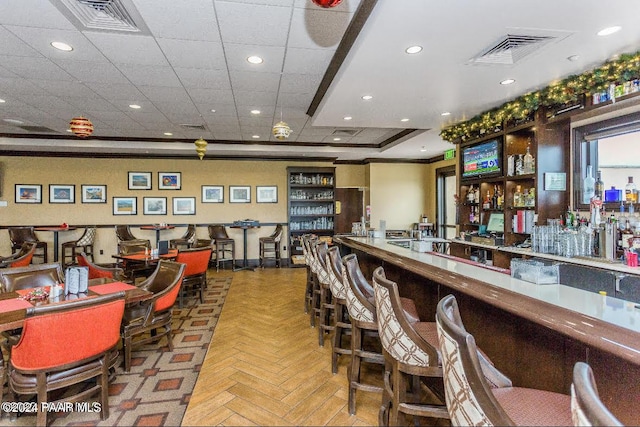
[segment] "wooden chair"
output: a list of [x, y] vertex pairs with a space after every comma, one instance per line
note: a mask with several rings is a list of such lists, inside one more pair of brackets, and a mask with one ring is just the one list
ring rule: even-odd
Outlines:
[[211, 242], [214, 248], [214, 253], [216, 261], [216, 270], [219, 272], [220, 264], [226, 261], [231, 261], [232, 265], [235, 260], [235, 241], [228, 236], [225, 226], [221, 224], [213, 224], [208, 226], [208, 231]]
[[0, 259], [0, 268], [11, 268], [24, 267], [30, 265], [37, 248], [37, 245], [33, 243], [25, 242], [22, 246], [19, 252], [17, 252], [8, 257], [4, 257]]
[[[135, 261], [121, 260], [117, 266], [118, 267], [123, 269], [125, 280], [134, 284], [138, 278], [147, 277], [152, 274], [156, 267], [156, 264], [150, 265], [142, 261]], [[119, 250], [119, 254], [124, 255], [139, 253], [151, 250], [150, 242], [147, 240], [137, 240], [133, 241], [122, 241], [118, 243]]]
[[186, 293], [190, 291], [199, 294], [200, 303], [204, 302], [203, 296], [206, 285], [206, 275], [209, 262], [213, 250], [211, 246], [207, 247], [179, 250], [178, 254], [175, 261], [178, 263], [182, 263], [186, 264], [181, 289], [179, 295], [179, 307], [182, 308], [183, 304], [183, 298]]
[[281, 224], [278, 223], [274, 231], [270, 236], [260, 237], [259, 240], [259, 253], [260, 267], [264, 268], [265, 260], [271, 259], [275, 260], [276, 267], [281, 268], [281, 257], [280, 253], [281, 249], [281, 241], [283, 233], [283, 228]]
[[16, 290], [55, 285], [55, 284], [64, 283], [64, 275], [60, 263], [51, 263], [47, 264], [38, 264], [15, 268], [3, 269], [0, 270], [0, 282], [2, 292], [12, 292]]
[[453, 426], [473, 425], [482, 426], [502, 426], [507, 425], [540, 426], [544, 425], [555, 426], [572, 425], [570, 396], [548, 391], [508, 386], [495, 386], [488, 380], [473, 336], [464, 329], [454, 295], [448, 295], [439, 301], [436, 311], [436, 321], [442, 361], [446, 403]]
[[12, 246], [12, 251], [17, 251], [21, 249], [23, 243], [27, 242], [31, 243], [35, 243], [40, 251], [33, 256], [42, 259], [42, 263], [48, 263], [48, 254], [47, 243], [39, 240], [35, 233], [34, 227], [30, 226], [22, 226], [20, 227], [9, 227], [8, 230], [9, 235]]
[[91, 260], [92, 263], [94, 260], [93, 249], [97, 230], [96, 226], [92, 226], [85, 228], [84, 232], [79, 239], [62, 243], [61, 247], [62, 249], [62, 263], [64, 267], [72, 265], [76, 262], [77, 251], [81, 249]]
[[118, 267], [108, 267], [102, 266], [95, 264], [89, 260], [88, 256], [82, 251], [76, 255], [77, 263], [79, 266], [88, 267], [88, 279], [96, 279], [103, 278], [112, 279], [118, 281], [124, 280], [125, 277], [123, 269]]
[[[169, 351], [173, 351], [172, 332], [171, 322], [172, 318], [172, 309], [179, 293], [185, 268], [185, 264], [165, 260], [161, 260], [153, 274], [138, 286], [153, 293], [153, 297], [133, 306], [127, 306], [122, 323], [121, 332], [124, 354], [124, 368], [126, 372], [130, 372], [132, 347], [136, 345], [157, 341], [166, 335], [168, 342]], [[161, 327], [164, 331], [157, 332]]]
[[[313, 291], [315, 286], [315, 282], [317, 279], [312, 269], [312, 264], [313, 260], [310, 247], [312, 242], [317, 238], [309, 234], [305, 234], [300, 237], [305, 264], [306, 272], [306, 283], [304, 303], [304, 310], [306, 314], [311, 312], [313, 304]], [[315, 317], [311, 317], [313, 327]]]
[[189, 224], [185, 233], [179, 238], [169, 240], [170, 247], [175, 248], [184, 247], [188, 249], [192, 247], [195, 242], [196, 228], [196, 224]]
[[[90, 298], [80, 299], [71, 302], [38, 306], [27, 309], [22, 337], [18, 344], [13, 346], [8, 368], [8, 382], [12, 400], [16, 401], [16, 395], [37, 395], [37, 406], [36, 425], [47, 426], [47, 411], [40, 405], [45, 402], [52, 404], [59, 402], [83, 402], [96, 393], [100, 394], [100, 407], [102, 421], [109, 417], [108, 394], [109, 368], [118, 353], [117, 348], [120, 338], [119, 331], [124, 309], [124, 292]], [[96, 382], [88, 388], [84, 387], [76, 394], [72, 396], [65, 395], [60, 401], [51, 401], [49, 392], [89, 381], [95, 378]]]
[[[436, 419], [450, 419], [445, 405], [441, 366], [438, 353], [439, 349], [435, 322], [417, 322], [408, 320], [402, 305], [397, 284], [387, 279], [383, 267], [378, 267], [373, 274], [373, 282], [379, 335], [384, 350], [385, 364], [384, 387], [379, 423], [381, 425], [407, 425], [406, 415]], [[414, 418], [414, 424], [419, 425], [418, 420]]]
[[590, 366], [583, 362], [578, 362], [574, 365], [573, 374], [573, 382], [571, 388], [571, 409], [574, 426], [621, 426], [623, 425], [609, 410], [600, 399], [592, 370]]
[[334, 246], [328, 249], [326, 264], [329, 276], [334, 318], [333, 322], [334, 332], [332, 344], [332, 372], [337, 374], [338, 366], [338, 357], [341, 355], [351, 355], [351, 346], [344, 346], [344, 338], [351, 335], [351, 325], [346, 304], [347, 293], [343, 281], [343, 272], [342, 260], [340, 254], [339, 247]]

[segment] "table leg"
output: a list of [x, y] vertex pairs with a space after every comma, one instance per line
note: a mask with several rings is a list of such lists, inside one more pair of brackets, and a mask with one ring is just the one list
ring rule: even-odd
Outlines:
[[158, 229], [156, 229], [156, 242], [155, 244], [156, 248], [158, 247], [158, 243], [160, 238], [160, 230]]
[[58, 249], [58, 232], [56, 231], [53, 232], [54, 258], [54, 262], [58, 262], [58, 258], [59, 254]]
[[243, 251], [243, 266], [241, 267], [236, 266], [233, 271], [237, 271], [246, 270], [255, 271], [255, 269], [248, 266], [247, 249], [247, 234], [248, 228], [243, 228], [243, 244], [244, 242]]

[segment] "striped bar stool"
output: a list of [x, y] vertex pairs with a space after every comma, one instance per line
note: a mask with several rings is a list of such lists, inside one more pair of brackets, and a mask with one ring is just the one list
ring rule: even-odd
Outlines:
[[326, 262], [326, 258], [328, 250], [328, 244], [324, 241], [318, 241], [312, 247], [316, 264], [317, 283], [318, 281], [317, 290], [313, 291], [319, 293], [317, 296], [318, 324], [318, 340], [320, 346], [324, 346], [324, 340], [325, 334], [330, 333], [334, 328], [331, 321], [333, 313], [334, 306], [332, 302], [332, 296], [330, 288], [330, 282], [329, 273]]
[[330, 288], [332, 296], [333, 311], [334, 317], [333, 323], [334, 331], [332, 346], [332, 372], [335, 374], [338, 370], [338, 356], [343, 355], [351, 355], [351, 347], [345, 347], [343, 342], [346, 335], [351, 335], [351, 325], [346, 305], [346, 300], [347, 296], [343, 281], [343, 268], [339, 248], [335, 246], [328, 249], [326, 264], [327, 264], [330, 282]]

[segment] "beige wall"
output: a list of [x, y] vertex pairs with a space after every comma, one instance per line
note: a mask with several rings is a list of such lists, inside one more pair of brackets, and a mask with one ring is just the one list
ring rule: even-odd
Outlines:
[[438, 169], [457, 165], [457, 160], [455, 158], [450, 160], [443, 160], [426, 165], [425, 182], [424, 188], [425, 196], [425, 203], [424, 212], [428, 217], [431, 222], [435, 222], [436, 218], [437, 202], [436, 197], [437, 193], [436, 182], [437, 178], [436, 174]]
[[[334, 166], [328, 162], [246, 161], [201, 160], [88, 159], [21, 157], [0, 157], [2, 200], [7, 202], [8, 207], [0, 207], [0, 225], [57, 225], [63, 223], [85, 225], [93, 224], [102, 225], [129, 223], [135, 235], [155, 241], [155, 232], [141, 230], [135, 226], [161, 222], [172, 224], [231, 222], [238, 219], [250, 218], [265, 222], [287, 222], [287, 184], [286, 167], [291, 166]], [[365, 167], [361, 165], [336, 165], [336, 186], [365, 186]], [[15, 204], [14, 184], [42, 184], [42, 204]], [[104, 254], [96, 257], [98, 262], [111, 262], [111, 254], [115, 253], [117, 242], [113, 229], [99, 229], [96, 244], [96, 252], [103, 250]], [[76, 204], [49, 204], [49, 184], [72, 184], [76, 186]], [[80, 191], [82, 184], [107, 185], [107, 204], [82, 204]], [[134, 216], [114, 216], [112, 202], [113, 196], [122, 197], [137, 197], [138, 214]], [[167, 216], [143, 215], [143, 197], [167, 197], [168, 212]], [[128, 171], [152, 172], [152, 190], [128, 190]], [[196, 216], [172, 215], [172, 197], [196, 197]], [[225, 202], [221, 204], [201, 203], [201, 185], [223, 185]], [[182, 190], [158, 190], [158, 172], [181, 172]], [[276, 185], [278, 189], [278, 204], [255, 203], [256, 185]], [[229, 185], [250, 185], [252, 202], [248, 204], [229, 203]], [[264, 227], [257, 230], [250, 230], [248, 237], [248, 259], [258, 258], [258, 237], [271, 234], [273, 227]], [[236, 239], [237, 257], [242, 258], [242, 230], [228, 229], [230, 236]], [[10, 245], [7, 232], [3, 230], [4, 237], [0, 237], [0, 254], [10, 254]], [[38, 232], [39, 239], [49, 242], [49, 257], [53, 255], [52, 245], [53, 235], [49, 232]], [[60, 243], [79, 237], [82, 230], [60, 233]], [[163, 232], [162, 237], [167, 239], [179, 237], [185, 230], [182, 226], [170, 231]], [[207, 229], [199, 226], [197, 236], [203, 238], [207, 236]]]

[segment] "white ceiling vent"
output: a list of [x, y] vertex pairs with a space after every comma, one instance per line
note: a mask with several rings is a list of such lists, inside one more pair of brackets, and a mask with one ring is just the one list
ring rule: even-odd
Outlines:
[[363, 129], [336, 129], [332, 132], [331, 136], [347, 136], [351, 137], [356, 135]]
[[542, 35], [508, 34], [484, 50], [478, 55], [470, 59], [470, 62], [476, 64], [498, 64], [509, 65], [514, 64], [526, 56], [532, 53], [552, 41], [556, 40], [557, 37], [553, 35]]
[[116, 32], [139, 33], [149, 33], [140, 16], [130, 0], [50, 0], [53, 4], [75, 24], [75, 26], [81, 30], [91, 30]]

